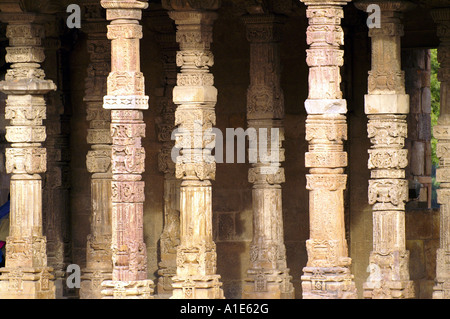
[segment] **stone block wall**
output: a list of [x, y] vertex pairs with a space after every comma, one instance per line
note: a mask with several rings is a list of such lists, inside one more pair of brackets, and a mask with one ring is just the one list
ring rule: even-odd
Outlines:
[[416, 298], [421, 299], [431, 299], [436, 275], [436, 251], [439, 246], [439, 209], [423, 209], [421, 210], [409, 210], [406, 214], [406, 246], [410, 253], [410, 276], [413, 281], [415, 286]]
[[402, 64], [405, 71], [406, 87], [406, 92], [410, 97], [410, 112], [407, 119], [408, 125], [408, 137], [406, 140], [406, 147], [408, 150], [408, 160], [409, 164], [406, 170], [406, 176], [410, 183], [410, 188], [420, 183], [420, 193], [415, 201], [407, 206], [410, 208], [417, 207], [426, 207], [431, 208], [431, 171], [432, 167], [431, 154], [431, 94], [430, 85], [431, 63], [429, 50], [425, 49], [404, 49], [402, 52]]

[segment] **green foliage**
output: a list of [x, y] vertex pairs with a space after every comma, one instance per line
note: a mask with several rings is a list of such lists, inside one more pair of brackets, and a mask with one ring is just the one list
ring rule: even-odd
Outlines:
[[[437, 49], [430, 50], [431, 54], [431, 114], [431, 127], [434, 127], [437, 123], [438, 118], [440, 113], [440, 82], [438, 81], [437, 74], [439, 67], [439, 63], [437, 57]], [[432, 148], [432, 159], [433, 165], [438, 166], [439, 161], [436, 155], [436, 147], [437, 141], [434, 137], [432, 132], [431, 146]]]

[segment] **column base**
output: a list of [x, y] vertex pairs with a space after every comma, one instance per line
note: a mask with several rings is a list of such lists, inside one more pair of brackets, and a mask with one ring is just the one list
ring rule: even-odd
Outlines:
[[[436, 259], [436, 272], [435, 287], [434, 285], [433, 290], [432, 299], [450, 299], [450, 280], [449, 276], [450, 262], [450, 252], [448, 249], [438, 248], [436, 254], [437, 254]], [[442, 214], [442, 210], [446, 208], [446, 205], [441, 205], [441, 219], [445, 219]]]
[[435, 285], [433, 288], [432, 299], [450, 299], [450, 278], [449, 280], [443, 281], [439, 281], [437, 280]]
[[289, 268], [282, 271], [276, 270], [250, 269], [246, 272], [248, 277], [244, 280], [243, 286], [242, 299], [295, 299], [295, 294], [293, 286], [291, 282], [292, 277], [289, 274]]
[[55, 290], [54, 277], [52, 273], [53, 269], [49, 267], [38, 267], [34, 268], [0, 268], [0, 274], [0, 299], [55, 299]]
[[353, 276], [348, 268], [344, 267], [305, 267], [303, 270], [304, 274], [301, 278], [302, 282], [302, 293], [303, 299], [357, 299], [357, 292], [355, 284], [353, 280]]
[[157, 292], [158, 298], [165, 299], [169, 298], [172, 296], [173, 290], [172, 284], [173, 284], [172, 278], [176, 275], [176, 267], [172, 268], [163, 268], [159, 270], [158, 271], [159, 278], [158, 279], [157, 288]]
[[100, 270], [84, 269], [82, 273], [80, 288], [79, 295], [80, 293], [80, 299], [102, 299], [102, 282], [107, 281], [112, 281], [112, 270]]
[[414, 285], [413, 281], [378, 281], [376, 282], [367, 282], [363, 283], [363, 298], [368, 299], [409, 299], [414, 298]]
[[123, 281], [118, 281], [109, 280], [101, 283], [103, 288], [101, 292], [103, 299], [154, 299], [153, 293], [154, 291], [154, 284], [152, 280]]
[[173, 284], [173, 293], [171, 299], [224, 299], [223, 289], [221, 288], [222, 284], [219, 280], [220, 280], [220, 275], [205, 275], [207, 276], [196, 277], [180, 278], [176, 276], [172, 278]]

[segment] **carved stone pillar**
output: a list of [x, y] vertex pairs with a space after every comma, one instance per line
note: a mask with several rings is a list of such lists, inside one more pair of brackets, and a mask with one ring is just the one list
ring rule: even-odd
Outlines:
[[74, 292], [69, 291], [66, 282], [66, 269], [70, 261], [71, 251], [70, 242], [69, 211], [69, 190], [70, 186], [69, 165], [70, 158], [69, 149], [69, 135], [70, 131], [69, 122], [69, 117], [64, 100], [63, 84], [64, 70], [62, 63], [62, 49], [60, 37], [61, 30], [57, 27], [58, 17], [50, 14], [45, 24], [45, 32], [46, 36], [43, 40], [43, 45], [45, 49], [45, 60], [42, 67], [46, 70], [47, 78], [52, 80], [57, 86], [57, 90], [49, 92], [47, 96], [46, 133], [47, 137], [44, 146], [47, 151], [47, 169], [44, 175], [43, 192], [43, 232], [47, 239], [47, 255], [48, 265], [54, 269], [56, 292], [56, 298], [65, 298]]
[[[409, 95], [405, 94], [405, 82], [404, 73], [401, 69], [401, 44], [400, 40], [403, 33], [403, 26], [400, 19], [400, 14], [410, 6], [407, 2], [397, 1], [375, 3], [381, 7], [381, 28], [370, 28], [369, 35], [372, 39], [372, 69], [369, 73], [368, 82], [368, 93], [365, 97], [365, 111], [369, 118], [368, 127], [368, 135], [372, 144], [369, 154], [368, 167], [371, 171], [371, 177], [369, 181], [368, 200], [373, 210], [373, 249], [370, 255], [369, 263], [370, 275], [363, 286], [364, 290], [363, 297], [377, 299], [406, 298], [412, 298], [414, 294], [413, 282], [409, 280], [409, 253], [406, 249], [405, 236], [405, 203], [408, 199], [408, 183], [405, 177], [405, 168], [408, 164], [407, 151], [404, 147], [407, 130], [406, 116], [409, 112]], [[358, 3], [358, 7], [365, 11], [367, 5], [375, 2], [372, 1]]]
[[47, 266], [46, 239], [43, 235], [42, 214], [42, 181], [41, 176], [46, 170], [47, 156], [46, 149], [41, 146], [46, 138], [46, 129], [43, 125], [43, 120], [46, 116], [46, 107], [44, 95], [57, 88], [51, 80], [46, 80], [44, 72], [40, 67], [45, 58], [42, 41], [44, 37], [43, 20], [42, 16], [30, 13], [1, 13], [0, 19], [8, 24], [7, 29], [7, 36], [9, 40], [6, 57], [6, 61], [11, 64], [4, 81], [0, 82], [0, 90], [7, 95], [5, 114], [5, 118], [10, 120], [10, 126], [6, 126], [6, 140], [11, 143], [11, 147], [6, 150], [6, 171], [11, 174], [10, 191], [11, 204], [10, 217], [10, 231], [6, 246], [6, 267], [1, 269], [0, 284], [0, 298], [40, 298], [51, 299], [55, 298], [55, 290], [53, 269]]
[[218, 1], [203, 2], [179, 1], [163, 1], [163, 6], [170, 10], [169, 15], [175, 22], [177, 26], [176, 39], [180, 46], [176, 59], [177, 64], [181, 69], [177, 79], [177, 84], [173, 91], [173, 100], [177, 107], [175, 114], [175, 124], [179, 126], [179, 132], [176, 137], [176, 146], [182, 149], [176, 160], [176, 177], [182, 179], [180, 194], [180, 244], [177, 249], [177, 274], [173, 278], [173, 293], [172, 298], [218, 299], [223, 297], [223, 291], [221, 287], [220, 276], [216, 274], [216, 247], [212, 237], [212, 189], [211, 182], [215, 177], [215, 162], [211, 152], [214, 145], [214, 137], [212, 133], [212, 127], [215, 123], [215, 104], [217, 100], [217, 90], [213, 85], [213, 76], [208, 70], [213, 64], [213, 55], [209, 48], [212, 41], [213, 23], [216, 18], [216, 14], [213, 10], [218, 9]]
[[84, 3], [84, 16], [83, 30], [87, 36], [87, 47], [90, 58], [85, 85], [85, 96], [83, 100], [86, 104], [87, 118], [89, 125], [86, 142], [92, 146], [86, 157], [86, 166], [91, 175], [91, 216], [90, 221], [91, 231], [87, 238], [86, 261], [86, 267], [82, 272], [82, 279], [80, 293], [80, 299], [101, 299], [101, 282], [112, 279], [112, 265], [111, 242], [112, 231], [111, 220], [111, 137], [110, 130], [111, 120], [110, 115], [111, 111], [103, 108], [103, 97], [106, 93], [107, 76], [110, 69], [110, 44], [106, 36], [106, 22], [101, 11], [103, 10], [98, 2]]
[[342, 98], [340, 68], [343, 64], [343, 50], [340, 50], [344, 37], [340, 22], [343, 17], [343, 7], [348, 0], [302, 0], [307, 6], [306, 14], [309, 21], [307, 32], [307, 42], [309, 46], [306, 59], [309, 66], [309, 95], [304, 105], [308, 114], [306, 122], [306, 139], [309, 143], [309, 150], [305, 156], [305, 166], [310, 168], [306, 186], [309, 191], [310, 237], [306, 243], [308, 258], [307, 264], [303, 271], [302, 281], [303, 299], [322, 298], [327, 299], [336, 298], [356, 298], [356, 290], [350, 270], [351, 260], [348, 256], [347, 242], [345, 236], [344, 211], [344, 193], [347, 177], [343, 170], [347, 165], [347, 154], [343, 148], [343, 141], [347, 139], [346, 100]]
[[141, 144], [141, 138], [145, 136], [145, 126], [142, 110], [148, 109], [148, 98], [144, 91], [144, 77], [140, 70], [140, 61], [139, 42], [142, 37], [142, 27], [139, 23], [143, 10], [149, 5], [145, 2], [139, 1], [101, 0], [101, 6], [106, 9], [107, 19], [111, 21], [108, 27], [107, 37], [111, 42], [111, 69], [107, 81], [107, 94], [104, 98], [103, 108], [111, 111], [112, 156], [111, 160], [112, 168], [111, 194], [112, 202], [112, 242], [111, 246], [113, 267], [112, 280], [102, 282], [104, 289], [102, 293], [105, 298], [153, 298], [153, 282], [147, 278], [147, 257], [143, 229], [144, 182], [141, 175], [145, 168], [145, 151]]
[[157, 293], [160, 298], [170, 297], [173, 291], [172, 284], [172, 277], [176, 275], [177, 263], [176, 265], [177, 247], [180, 242], [180, 187], [181, 181], [175, 177], [175, 162], [172, 160], [171, 153], [175, 143], [172, 139], [172, 133], [175, 129], [175, 114], [176, 106], [173, 101], [173, 90], [177, 82], [177, 72], [176, 57], [179, 46], [176, 40], [176, 32], [173, 20], [169, 18], [167, 11], [166, 10], [159, 12], [155, 12], [148, 18], [152, 24], [152, 28], [155, 32], [155, 39], [159, 45], [161, 58], [164, 72], [162, 87], [162, 93], [158, 98], [157, 102], [161, 112], [156, 121], [158, 132], [158, 140], [163, 144], [158, 155], [158, 168], [164, 175], [164, 192], [163, 196], [164, 202], [163, 210], [164, 218], [164, 223], [163, 230], [160, 237], [160, 260], [158, 264], [158, 276]]
[[[253, 183], [252, 197], [253, 209], [253, 238], [250, 250], [250, 264], [243, 288], [243, 298], [252, 299], [269, 298], [267, 299], [294, 298], [294, 290], [287, 266], [283, 234], [282, 201], [282, 192], [281, 185], [284, 181], [284, 170], [281, 166], [284, 156], [284, 151], [281, 147], [284, 136], [282, 120], [284, 116], [284, 102], [283, 93], [280, 86], [280, 63], [279, 44], [284, 20], [281, 16], [269, 15], [250, 15], [242, 17], [247, 29], [247, 38], [250, 43], [250, 84], [247, 97], [247, 112], [248, 126], [258, 134], [256, 148], [249, 151], [259, 152], [256, 156], [257, 162], [253, 164], [249, 171], [249, 182]], [[267, 150], [267, 158], [261, 153], [261, 148]]]
[[437, 190], [437, 199], [440, 206], [440, 245], [437, 250], [436, 273], [435, 285], [433, 289], [433, 299], [450, 299], [450, 194], [450, 89], [450, 7], [443, 9], [437, 9], [432, 11], [432, 16], [438, 27], [437, 32], [441, 42], [438, 48], [438, 60], [440, 64], [440, 68], [438, 72], [438, 78], [440, 82], [440, 113], [437, 125], [433, 128], [434, 137], [438, 140], [437, 145], [436, 153], [439, 159], [439, 166], [436, 171], [436, 179], [440, 184], [440, 189]]

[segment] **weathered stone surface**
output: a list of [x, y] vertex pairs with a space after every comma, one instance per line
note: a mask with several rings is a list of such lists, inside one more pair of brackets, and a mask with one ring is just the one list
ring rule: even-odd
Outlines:
[[[403, 31], [400, 13], [407, 8], [408, 2], [397, 1], [387, 5], [383, 3], [383, 14], [380, 22], [382, 28], [370, 29], [369, 34], [372, 41], [372, 69], [369, 73], [368, 84], [368, 93], [365, 97], [365, 111], [368, 116], [368, 133], [372, 146], [368, 151], [369, 155], [368, 167], [371, 171], [371, 177], [369, 181], [368, 202], [372, 206], [373, 214], [373, 249], [369, 258], [370, 275], [363, 285], [364, 292], [362, 297], [376, 299], [407, 298], [414, 298], [414, 287], [409, 275], [409, 253], [406, 249], [405, 234], [405, 204], [408, 199], [408, 183], [405, 179], [404, 169], [408, 165], [407, 150], [403, 149], [407, 135], [406, 115], [409, 111], [409, 95], [405, 94], [405, 84], [404, 73], [401, 69], [400, 42]], [[356, 6], [363, 10], [367, 7], [368, 3], [363, 1]]]
[[6, 60], [13, 63], [11, 67], [15, 71], [9, 73], [8, 77], [0, 83], [0, 90], [8, 95], [7, 104], [11, 125], [7, 130], [7, 140], [12, 143], [10, 148], [6, 150], [6, 164], [7, 172], [11, 173], [10, 194], [11, 198], [10, 221], [10, 232], [7, 240], [6, 261], [5, 268], [0, 269], [0, 298], [55, 299], [55, 287], [53, 269], [47, 266], [47, 240], [43, 233], [42, 208], [42, 181], [41, 174], [46, 172], [47, 164], [46, 149], [41, 146], [46, 138], [45, 128], [42, 121], [45, 117], [45, 103], [43, 95], [56, 88], [52, 81], [44, 79], [44, 73], [39, 64], [44, 60], [44, 48], [40, 46], [43, 33], [42, 17], [34, 14], [21, 13], [12, 15], [4, 14], [0, 16], [1, 21], [8, 23], [7, 34], [12, 40], [8, 49]]
[[[215, 163], [210, 147], [216, 144], [214, 138], [207, 135], [215, 124], [215, 112], [214, 108], [217, 100], [217, 90], [213, 85], [213, 76], [208, 69], [215, 63], [210, 47], [212, 41], [213, 23], [217, 16], [214, 6], [205, 10], [197, 10], [196, 6], [192, 7], [184, 0], [175, 5], [169, 1], [163, 1], [163, 5], [170, 9], [169, 16], [177, 25], [176, 40], [180, 45], [176, 58], [176, 62], [180, 69], [182, 76], [178, 76], [177, 83], [173, 91], [173, 101], [177, 106], [175, 113], [175, 122], [180, 132], [176, 136], [175, 146], [182, 148], [180, 154], [176, 159], [175, 176], [182, 180], [180, 194], [180, 243], [177, 248], [177, 267], [176, 274], [172, 279], [173, 294], [171, 298], [178, 299], [188, 298], [201, 299], [223, 299], [223, 291], [221, 287], [220, 277], [216, 272], [216, 247], [212, 237], [212, 189], [210, 180], [215, 178]], [[201, 78], [193, 80], [197, 76]]]
[[110, 67], [110, 44], [105, 33], [107, 24], [100, 11], [101, 7], [99, 3], [85, 2], [83, 6], [86, 12], [89, 8], [93, 12], [84, 23], [84, 29], [87, 34], [87, 50], [89, 54], [90, 62], [87, 68], [87, 77], [85, 81], [85, 95], [83, 99], [86, 105], [86, 118], [89, 123], [89, 128], [87, 134], [87, 142], [91, 147], [86, 156], [86, 167], [91, 174], [91, 204], [90, 233], [87, 238], [86, 257], [86, 268], [82, 269], [82, 279], [80, 293], [80, 299], [101, 299], [102, 281], [112, 280], [112, 266], [111, 243], [112, 234], [111, 223], [111, 136], [110, 129], [111, 121], [110, 110], [102, 109], [103, 97], [107, 92], [107, 77]]
[[[280, 78], [281, 72], [279, 46], [284, 19], [271, 13], [266, 15], [249, 15], [242, 17], [246, 27], [247, 39], [250, 43], [250, 85], [247, 92], [247, 111], [248, 127], [254, 128], [258, 131], [263, 128], [269, 130], [279, 130], [279, 142], [275, 143], [277, 148], [272, 150], [270, 139], [262, 140], [261, 136], [257, 140], [257, 150], [263, 147], [271, 152], [278, 152], [278, 160], [261, 162], [260, 155], [258, 162], [253, 164], [249, 172], [249, 182], [253, 183], [252, 197], [253, 215], [253, 239], [250, 248], [250, 264], [243, 285], [242, 297], [252, 299], [266, 298], [271, 299], [279, 298], [288, 299], [294, 297], [294, 291], [287, 266], [283, 234], [281, 185], [284, 181], [284, 171], [280, 164], [284, 159], [282, 145], [284, 138], [284, 130], [282, 120], [284, 116], [284, 97], [281, 87]], [[269, 168], [273, 169], [275, 173], [271, 174], [263, 170]]]
[[107, 19], [111, 21], [108, 27], [107, 37], [111, 42], [111, 70], [107, 79], [107, 94], [104, 98], [103, 109], [111, 109], [111, 136], [112, 140], [111, 153], [111, 221], [112, 227], [111, 244], [112, 266], [112, 280], [106, 280], [102, 282], [102, 297], [107, 298], [153, 298], [153, 282], [147, 278], [147, 261], [146, 246], [144, 241], [143, 224], [144, 184], [140, 177], [145, 168], [145, 151], [141, 144], [141, 140], [145, 135], [145, 125], [143, 118], [142, 110], [148, 108], [148, 97], [144, 95], [144, 78], [140, 70], [140, 61], [139, 42], [142, 37], [142, 28], [138, 23], [141, 17], [140, 11], [148, 6], [147, 2], [135, 1], [101, 1], [102, 7], [106, 9]]
[[[160, 259], [158, 262], [158, 276], [157, 290], [158, 298], [169, 298], [172, 294], [172, 277], [176, 275], [177, 263], [177, 247], [180, 242], [180, 187], [181, 181], [175, 177], [175, 163], [172, 159], [171, 153], [175, 144], [172, 138], [172, 133], [175, 128], [175, 112], [176, 106], [173, 100], [173, 89], [177, 83], [177, 77], [185, 74], [177, 74], [176, 56], [179, 47], [176, 41], [176, 30], [173, 22], [169, 17], [167, 11], [160, 11], [152, 12], [147, 18], [151, 24], [151, 29], [156, 32], [156, 40], [160, 49], [160, 56], [164, 73], [164, 77], [161, 82], [161, 89], [162, 93], [158, 96], [157, 105], [160, 112], [156, 120], [157, 132], [157, 136], [158, 140], [162, 145], [158, 155], [158, 170], [164, 174], [163, 207], [163, 220], [164, 224], [159, 243], [160, 251]], [[196, 83], [195, 85], [201, 85], [201, 83]]]
[[450, 231], [448, 222], [450, 212], [449, 181], [449, 176], [445, 175], [448, 165], [448, 159], [450, 155], [448, 144], [450, 139], [450, 133], [449, 129], [450, 121], [449, 103], [446, 97], [448, 95], [450, 82], [449, 71], [450, 65], [449, 44], [450, 38], [448, 32], [450, 17], [450, 11], [447, 9], [437, 9], [431, 13], [437, 25], [437, 33], [441, 41], [438, 51], [438, 60], [440, 63], [440, 68], [438, 72], [438, 77], [441, 87], [440, 114], [438, 120], [438, 124], [434, 128], [434, 137], [438, 140], [436, 150], [436, 154], [439, 159], [439, 167], [436, 173], [437, 177], [441, 183], [440, 187], [437, 191], [437, 199], [440, 204], [440, 247], [437, 249], [435, 286], [433, 288], [433, 299], [450, 299], [450, 294], [449, 257], [450, 253], [449, 247], [450, 237]]
[[307, 43], [310, 47], [307, 51], [307, 63], [309, 67], [309, 95], [305, 105], [308, 116], [306, 122], [306, 139], [309, 143], [309, 150], [305, 155], [305, 165], [311, 173], [307, 175], [307, 187], [309, 191], [310, 237], [306, 242], [308, 261], [301, 278], [303, 298], [308, 299], [316, 298], [327, 299], [344, 298], [356, 298], [356, 289], [350, 269], [351, 260], [348, 256], [347, 243], [345, 237], [344, 212], [344, 193], [346, 177], [343, 173], [347, 162], [347, 154], [343, 149], [343, 143], [347, 138], [346, 109], [346, 101], [342, 98], [340, 68], [343, 64], [343, 51], [338, 48], [343, 45], [344, 33], [340, 25], [343, 14], [342, 6], [347, 2], [319, 1], [303, 1], [307, 6], [306, 14], [309, 22], [307, 33]]

